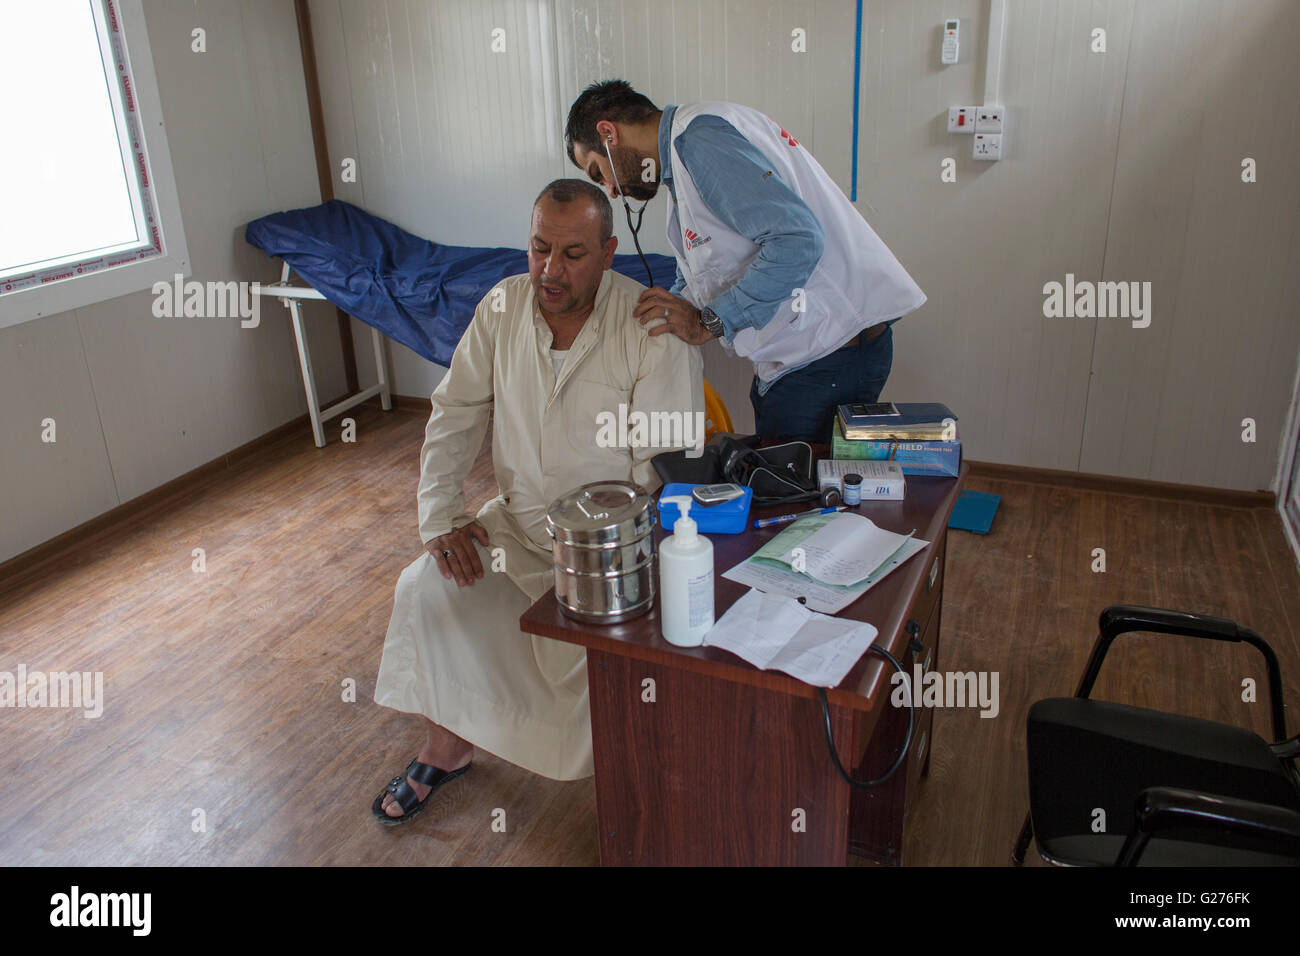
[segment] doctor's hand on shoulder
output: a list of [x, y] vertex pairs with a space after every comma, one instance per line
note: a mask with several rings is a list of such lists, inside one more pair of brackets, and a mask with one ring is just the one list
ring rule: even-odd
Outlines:
[[713, 339], [714, 335], [701, 322], [701, 311], [686, 299], [674, 295], [658, 286], [645, 290], [641, 295], [632, 314], [645, 326], [649, 323], [658, 323], [648, 327], [648, 334], [652, 336], [671, 333], [691, 345], [701, 345]]
[[435, 559], [444, 579], [454, 578], [460, 587], [472, 585], [475, 578], [483, 578], [484, 570], [474, 545], [475, 539], [485, 547], [490, 543], [487, 530], [476, 520], [448, 533], [435, 538], [426, 543], [425, 548]]

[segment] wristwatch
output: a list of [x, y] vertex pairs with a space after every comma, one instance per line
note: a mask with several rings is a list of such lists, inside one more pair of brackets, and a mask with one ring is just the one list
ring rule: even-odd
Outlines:
[[700, 313], [700, 322], [713, 338], [719, 338], [723, 336], [724, 330], [723, 324], [721, 318], [711, 309], [705, 306]]

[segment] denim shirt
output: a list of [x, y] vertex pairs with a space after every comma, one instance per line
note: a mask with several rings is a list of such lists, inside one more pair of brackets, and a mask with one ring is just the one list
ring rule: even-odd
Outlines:
[[[721, 319], [727, 341], [743, 328], [762, 328], [775, 316], [782, 303], [789, 300], [792, 290], [804, 286], [822, 257], [824, 238], [822, 227], [808, 205], [778, 177], [775, 190], [769, 177], [775, 176], [762, 152], [725, 120], [717, 116], [705, 115], [695, 118], [673, 143], [703, 199], [719, 220], [760, 247], [760, 253], [736, 284], [707, 304]], [[672, 171], [673, 155], [669, 140], [677, 107], [671, 104], [664, 109], [659, 129], [658, 144], [662, 167], [661, 180], [676, 200]], [[685, 284], [679, 265], [670, 293], [680, 296]]]

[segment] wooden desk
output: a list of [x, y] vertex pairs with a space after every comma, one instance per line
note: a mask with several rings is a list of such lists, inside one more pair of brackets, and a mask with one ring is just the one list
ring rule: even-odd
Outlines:
[[[849, 851], [883, 863], [900, 864], [909, 797], [928, 766], [932, 710], [919, 710], [910, 756], [887, 783], [870, 790], [852, 788], [837, 775], [829, 756], [822, 709], [815, 688], [779, 672], [759, 670], [729, 652], [710, 647], [678, 648], [661, 638], [658, 610], [620, 625], [589, 625], [564, 617], [551, 590], [520, 617], [522, 631], [586, 646], [594, 752], [600, 856], [602, 865], [844, 865]], [[937, 669], [947, 522], [967, 470], [964, 464], [959, 479], [909, 477], [903, 502], [864, 502], [857, 510], [885, 529], [905, 533], [913, 529], [932, 544], [845, 609], [840, 616], [871, 622], [880, 630], [878, 640], [912, 675], [914, 664]], [[832, 727], [841, 763], [857, 780], [878, 777], [896, 757], [906, 731], [907, 711], [889, 705], [891, 665], [869, 652], [838, 687], [829, 691]], [[719, 618], [747, 589], [720, 576], [783, 529], [779, 527], [710, 537], [715, 547], [715, 613]], [[790, 511], [790, 506], [755, 510], [750, 518]], [[915, 656], [907, 645], [914, 630], [923, 648]]]

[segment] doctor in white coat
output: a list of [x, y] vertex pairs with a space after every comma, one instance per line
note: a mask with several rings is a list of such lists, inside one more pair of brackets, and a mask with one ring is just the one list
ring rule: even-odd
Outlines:
[[669, 192], [668, 238], [677, 259], [677, 275], [670, 290], [656, 286], [642, 294], [635, 313], [642, 323], [666, 319], [651, 335], [671, 333], [696, 346], [716, 337], [728, 352], [749, 358], [756, 368], [750, 396], [760, 436], [830, 443], [835, 406], [845, 402], [876, 402], [892, 367], [892, 322], [922, 306], [926, 296], [825, 171], [792, 134], [758, 111], [725, 101], [658, 107], [624, 81], [612, 80], [589, 86], [571, 106], [565, 132], [569, 158], [610, 195], [649, 201], [663, 184]]

